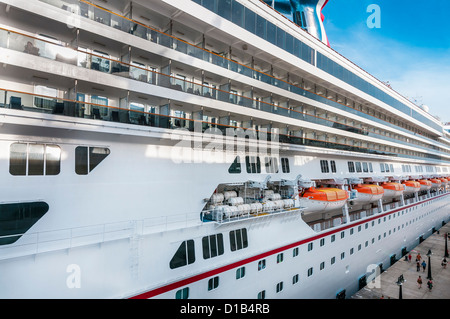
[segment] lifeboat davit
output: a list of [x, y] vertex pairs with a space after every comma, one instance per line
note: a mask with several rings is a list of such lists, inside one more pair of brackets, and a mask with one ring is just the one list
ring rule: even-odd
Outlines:
[[347, 191], [341, 189], [335, 188], [320, 188], [310, 187], [300, 194], [299, 198], [300, 206], [305, 208], [305, 212], [311, 213], [314, 212], [319, 212], [328, 211], [341, 208], [344, 206], [349, 196]]
[[430, 189], [432, 184], [431, 181], [427, 180], [420, 180], [418, 181], [420, 184], [420, 189], [421, 191], [425, 191]]
[[399, 183], [393, 182], [383, 182], [381, 186], [383, 187], [385, 195], [383, 196], [386, 197], [394, 197], [402, 195], [404, 191], [405, 186]]
[[405, 186], [405, 188], [404, 193], [407, 194], [415, 193], [419, 191], [421, 188], [420, 183], [416, 181], [405, 181], [401, 183]]
[[384, 196], [384, 191], [383, 187], [377, 185], [367, 184], [358, 184], [358, 185], [351, 187], [358, 192], [357, 193], [356, 197], [351, 201], [358, 203], [367, 203], [374, 202], [380, 199]]
[[439, 179], [435, 178], [431, 179], [430, 178], [431, 184], [431, 188], [434, 189], [432, 188], [437, 188], [441, 187], [442, 183], [443, 182]]

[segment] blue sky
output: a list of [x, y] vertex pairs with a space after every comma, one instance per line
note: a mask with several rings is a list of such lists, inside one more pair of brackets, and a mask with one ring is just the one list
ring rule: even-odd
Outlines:
[[[418, 105], [427, 105], [431, 114], [437, 116], [444, 122], [450, 122], [450, 29], [447, 18], [450, 8], [450, 0], [432, 0], [426, 1], [406, 0], [330, 0], [323, 11], [325, 18], [325, 28], [332, 48], [383, 82], [389, 81], [393, 89], [411, 100], [415, 100]], [[380, 28], [369, 28], [367, 22], [373, 11], [367, 12], [368, 8], [372, 4], [379, 5], [380, 19]]]

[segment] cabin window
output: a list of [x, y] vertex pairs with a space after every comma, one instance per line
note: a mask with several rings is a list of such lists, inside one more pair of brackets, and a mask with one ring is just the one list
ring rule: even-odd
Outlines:
[[357, 173], [361, 173], [362, 172], [361, 163], [362, 162], [355, 162], [356, 171]]
[[384, 163], [380, 163], [380, 170], [382, 173], [385, 172], [385, 168]]
[[176, 292], [175, 298], [178, 299], [188, 299], [189, 297], [189, 287], [188, 287], [181, 289]]
[[246, 228], [242, 228], [234, 231], [230, 231], [229, 235], [231, 251], [239, 250], [247, 247], [248, 245], [247, 231]]
[[258, 263], [258, 271], [262, 270], [266, 268], [266, 261], [264, 258], [262, 261], [261, 259]]
[[241, 173], [241, 169], [240, 156], [237, 156], [229, 168], [228, 171], [230, 174], [237, 174]]
[[277, 255], [277, 263], [279, 263], [283, 262], [284, 256], [284, 255], [285, 254], [281, 253]]
[[295, 257], [299, 255], [299, 248], [297, 247], [293, 249], [293, 257]]
[[348, 167], [349, 173], [354, 173], [355, 171], [355, 169], [354, 162], [348, 162]]
[[337, 172], [336, 168], [336, 164], [334, 160], [332, 160], [330, 161], [331, 171], [332, 173], [336, 173]]
[[313, 248], [313, 243], [311, 242], [312, 243], [308, 243], [308, 251], [311, 251]]
[[261, 165], [260, 160], [258, 156], [246, 156], [246, 167], [247, 173], [261, 173]]
[[58, 175], [60, 172], [60, 166], [61, 150], [58, 145], [44, 144], [20, 143], [13, 143], [10, 147], [10, 161], [9, 170], [11, 175], [18, 176], [27, 176]]
[[289, 160], [288, 158], [281, 158], [282, 170], [283, 173], [290, 173]]
[[224, 252], [223, 239], [223, 235], [222, 234], [218, 234], [216, 235], [206, 236], [202, 238], [203, 254], [203, 258], [206, 259], [215, 257], [223, 254]]
[[299, 275], [297, 274], [293, 276], [292, 284], [294, 284], [298, 283], [299, 279]]
[[79, 175], [86, 175], [92, 171], [96, 167], [110, 154], [110, 150], [108, 148], [98, 147], [94, 147], [78, 146], [75, 150], [75, 172]]
[[369, 162], [368, 164], [369, 166], [369, 172], [373, 172], [373, 168], [372, 163]]
[[23, 202], [21, 203], [10, 203], [0, 204], [0, 246], [14, 243], [25, 233], [42, 217], [46, 214], [49, 209], [49, 205], [44, 202]]
[[276, 292], [278, 293], [282, 291], [283, 289], [283, 282], [279, 282], [276, 286]]
[[329, 168], [328, 161], [326, 160], [320, 160], [320, 165], [322, 174], [323, 173], [329, 173]]
[[239, 279], [244, 277], [245, 275], [245, 267], [241, 267], [237, 269], [236, 272], [236, 279]]
[[307, 272], [307, 275], [308, 277], [312, 275], [313, 273], [313, 267], [310, 267]]
[[182, 242], [175, 253], [170, 262], [170, 268], [173, 269], [187, 265], [195, 262], [195, 256], [194, 241], [192, 240], [188, 240], [183, 242]]
[[275, 157], [265, 157], [265, 161], [266, 173], [278, 173], [278, 159]]
[[257, 296], [257, 299], [265, 299], [265, 290], [261, 291], [260, 291]]
[[219, 284], [219, 276], [215, 276], [217, 277], [214, 277], [208, 280], [208, 291], [210, 291], [217, 288]]
[[368, 166], [367, 162], [364, 162], [362, 163], [363, 167], [363, 172], [369, 172]]

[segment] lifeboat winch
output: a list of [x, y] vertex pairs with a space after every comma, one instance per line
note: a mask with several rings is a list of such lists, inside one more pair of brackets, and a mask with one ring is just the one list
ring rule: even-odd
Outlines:
[[357, 191], [356, 197], [350, 200], [353, 202], [356, 203], [367, 203], [374, 202], [380, 199], [384, 196], [384, 191], [383, 187], [377, 185], [369, 184], [356, 184], [358, 185], [352, 187], [352, 189]]
[[421, 186], [419, 182], [415, 181], [405, 181], [401, 183], [403, 184], [405, 188], [404, 192], [405, 194], [409, 194], [418, 192], [421, 188]]
[[347, 191], [341, 189], [335, 188], [319, 188], [311, 187], [303, 191], [299, 195], [300, 206], [305, 208], [304, 212], [315, 212], [328, 211], [341, 208], [344, 206], [349, 196], [348, 195]]
[[422, 191], [426, 191], [430, 189], [431, 187], [431, 181], [427, 180], [420, 180], [418, 181], [420, 184], [420, 190]]
[[402, 195], [404, 191], [405, 187], [405, 186], [399, 183], [393, 182], [385, 182], [381, 185], [383, 188], [385, 193], [384, 197], [394, 197]]

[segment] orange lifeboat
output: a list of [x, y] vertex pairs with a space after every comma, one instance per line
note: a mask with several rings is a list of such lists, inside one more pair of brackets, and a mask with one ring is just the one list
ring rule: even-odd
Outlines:
[[418, 192], [419, 191], [421, 187], [419, 182], [413, 181], [405, 181], [401, 183], [405, 186], [405, 194], [409, 194]]
[[384, 196], [384, 191], [383, 187], [377, 185], [367, 184], [356, 184], [358, 185], [351, 187], [358, 192], [357, 193], [356, 197], [351, 201], [358, 203], [367, 203], [374, 202], [380, 199]]
[[448, 179], [446, 178], [439, 178], [440, 181], [441, 179], [442, 185], [442, 186], [446, 186], [448, 183]]
[[383, 188], [385, 193], [385, 197], [394, 197], [402, 195], [404, 191], [405, 186], [399, 183], [391, 182], [385, 182], [381, 185]]
[[431, 180], [430, 178], [431, 184], [431, 188], [437, 188], [441, 187], [442, 183], [442, 181], [441, 180], [436, 178], [432, 178]]
[[429, 190], [431, 187], [431, 183], [432, 185], [431, 181], [427, 180], [421, 180], [417, 181], [420, 183], [420, 190], [423, 191]]
[[299, 200], [300, 202], [300, 206], [305, 208], [305, 212], [315, 212], [328, 211], [340, 208], [344, 206], [349, 196], [348, 195], [347, 191], [341, 189], [335, 188], [320, 188], [310, 187], [300, 194]]

